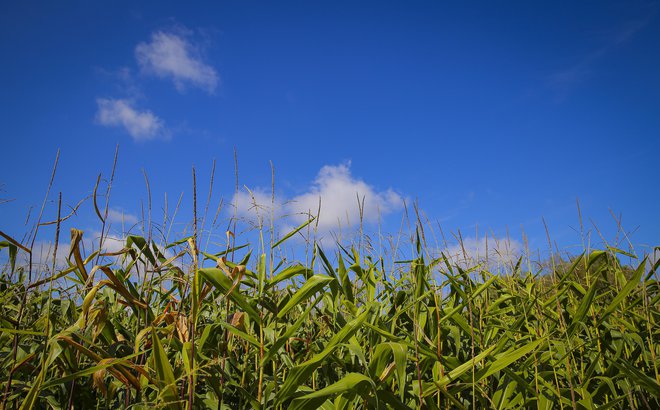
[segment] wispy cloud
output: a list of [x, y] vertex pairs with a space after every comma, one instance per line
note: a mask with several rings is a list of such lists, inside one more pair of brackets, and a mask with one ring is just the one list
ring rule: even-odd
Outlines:
[[[340, 165], [329, 165], [322, 167], [314, 181], [304, 193], [290, 198], [276, 198], [274, 212], [276, 217], [286, 217], [292, 223], [298, 224], [307, 220], [309, 215], [319, 216], [317, 223], [320, 232], [328, 232], [339, 227], [350, 228], [359, 225], [361, 218], [364, 223], [373, 223], [378, 220], [379, 215], [383, 216], [402, 208], [403, 204], [403, 197], [391, 189], [381, 191], [364, 181], [354, 177], [351, 173], [349, 163]], [[260, 189], [256, 189], [250, 192], [241, 192], [235, 195], [232, 202], [236, 208], [237, 215], [243, 217], [253, 217], [258, 214], [260, 218], [266, 218], [270, 215], [272, 198], [270, 193]]]
[[584, 55], [572, 65], [564, 69], [558, 71], [548, 76], [548, 80], [551, 86], [557, 89], [561, 94], [565, 94], [577, 85], [584, 81], [591, 75], [594, 70], [594, 65], [602, 58], [630, 40], [650, 22], [650, 18], [645, 18], [647, 19], [630, 22], [618, 30], [610, 34], [601, 46]]
[[115, 92], [125, 98], [135, 101], [140, 100], [145, 98], [145, 94], [139, 81], [139, 77], [135, 75], [134, 69], [128, 66], [124, 66], [114, 69], [108, 69], [101, 67], [95, 67], [94, 71], [98, 77], [102, 79], [105, 83], [111, 85]]
[[203, 61], [199, 47], [192, 43], [185, 32], [178, 33], [162, 31], [153, 32], [150, 42], [141, 42], [136, 46], [135, 55], [139, 65], [144, 73], [156, 75], [161, 78], [170, 78], [180, 92], [185, 89], [187, 83], [212, 93], [218, 87], [219, 77], [215, 69]]
[[122, 128], [136, 141], [144, 141], [158, 139], [166, 139], [168, 134], [163, 121], [149, 110], [140, 111], [135, 108], [130, 100], [124, 99], [119, 99], [99, 98], [97, 100], [98, 110], [96, 115], [96, 119], [98, 123], [105, 126], [118, 127]]

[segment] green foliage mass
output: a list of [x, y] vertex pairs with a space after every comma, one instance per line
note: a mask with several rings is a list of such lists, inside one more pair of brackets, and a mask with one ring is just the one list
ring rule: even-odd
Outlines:
[[123, 249], [113, 255], [83, 254], [80, 230], [73, 232], [68, 265], [29, 283], [28, 267], [15, 262], [16, 255], [30, 251], [9, 238], [1, 244], [11, 259], [0, 276], [0, 392], [4, 408], [169, 408], [260, 409], [553, 408], [660, 408], [660, 376], [658, 372], [660, 349], [658, 265], [641, 259], [633, 268], [620, 265], [616, 249], [588, 252], [547, 272], [526, 270], [520, 262], [506, 272], [490, 273], [487, 265], [460, 266], [443, 257], [430, 259], [418, 237], [413, 242], [413, 258], [387, 266], [382, 257], [365, 254], [359, 246], [327, 253], [318, 246], [311, 248], [308, 263], [273, 259], [272, 249], [260, 248], [256, 258], [249, 246], [228, 248], [216, 253], [199, 252], [195, 236], [161, 247], [139, 236], [127, 236]]

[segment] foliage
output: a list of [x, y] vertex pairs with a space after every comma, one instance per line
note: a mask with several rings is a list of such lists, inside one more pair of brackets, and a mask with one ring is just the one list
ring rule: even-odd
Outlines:
[[256, 258], [249, 246], [230, 248], [214, 253], [199, 252], [195, 235], [162, 247], [140, 236], [127, 236], [123, 250], [112, 255], [83, 254], [79, 231], [73, 232], [69, 264], [48, 277], [28, 284], [28, 267], [13, 263], [16, 254], [30, 251], [13, 240], [1, 243], [12, 257], [0, 276], [0, 383], [5, 408], [241, 408], [345, 409], [384, 408], [660, 408], [658, 300], [660, 295], [655, 269], [644, 259], [633, 269], [620, 265], [616, 249], [590, 252], [562, 265], [541, 281], [541, 272], [524, 271], [520, 262], [505, 274], [491, 274], [485, 265], [454, 266], [444, 257], [430, 260], [417, 235], [414, 257], [386, 268], [383, 258], [364, 254], [360, 247], [338, 248], [333, 256], [314, 245], [308, 265], [275, 260], [262, 245]]

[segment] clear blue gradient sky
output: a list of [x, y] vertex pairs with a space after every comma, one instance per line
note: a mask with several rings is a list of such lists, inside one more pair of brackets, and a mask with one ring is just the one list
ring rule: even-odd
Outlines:
[[[138, 2], [104, 1], [6, 1], [0, 4], [0, 132], [1, 143], [0, 198], [15, 200], [0, 204], [0, 229], [19, 238], [30, 228], [24, 224], [28, 207], [41, 205], [57, 148], [61, 149], [60, 165], [44, 218], [54, 217], [57, 192], [62, 191], [65, 203], [72, 205], [91, 192], [99, 172], [108, 178], [116, 144], [121, 147], [111, 204], [114, 210], [138, 217], [147, 196], [142, 170], [147, 172], [156, 209], [166, 191], [172, 203], [184, 191], [184, 210], [190, 210], [191, 165], [196, 165], [204, 201], [212, 160], [217, 161], [214, 207], [221, 196], [229, 203], [234, 191], [233, 150], [238, 150], [240, 182], [264, 196], [270, 188], [270, 160], [275, 164], [277, 200], [308, 204], [321, 193], [332, 215], [346, 213], [338, 201], [358, 189], [371, 196], [369, 207], [382, 210], [383, 227], [395, 231], [400, 225], [401, 200], [418, 200], [421, 209], [447, 232], [461, 231], [464, 237], [474, 237], [476, 228], [500, 239], [508, 233], [519, 241], [522, 225], [533, 247], [546, 247], [543, 217], [560, 249], [578, 250], [576, 198], [580, 200], [586, 229], [593, 233], [593, 243], [601, 242], [590, 221], [594, 220], [607, 240], [615, 242], [617, 227], [609, 210], [620, 216], [639, 254], [660, 243], [660, 194], [657, 188], [660, 139], [660, 3], [647, 1], [523, 2], [280, 1]], [[96, 225], [89, 201], [73, 224], [87, 230]], [[287, 204], [287, 212], [300, 210]]]

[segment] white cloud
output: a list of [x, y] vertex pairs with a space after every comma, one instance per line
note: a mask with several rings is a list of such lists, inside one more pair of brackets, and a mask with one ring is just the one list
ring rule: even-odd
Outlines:
[[202, 61], [199, 48], [189, 42], [184, 33], [180, 35], [170, 32], [158, 31], [152, 34], [150, 42], [143, 42], [136, 45], [135, 56], [143, 72], [155, 75], [161, 78], [171, 78], [179, 91], [184, 91], [186, 82], [205, 90], [210, 93], [214, 92], [219, 82], [218, 74], [214, 68]]
[[350, 173], [349, 163], [335, 166], [325, 165], [320, 171], [308, 192], [292, 198], [288, 205], [288, 212], [294, 214], [292, 218], [302, 221], [306, 219], [308, 213], [315, 215], [318, 210], [320, 200], [321, 207], [318, 224], [320, 230], [325, 231], [339, 226], [350, 227], [360, 223], [360, 207], [362, 206], [362, 219], [368, 223], [376, 222], [379, 216], [390, 213], [401, 208], [403, 204], [403, 198], [391, 189], [381, 191], [361, 180], [354, 178]]
[[483, 238], [478, 239], [474, 238], [463, 238], [461, 243], [452, 244], [441, 250], [447, 257], [452, 262], [462, 266], [469, 266], [477, 263], [488, 262], [489, 267], [505, 266], [509, 267], [516, 263], [522, 252], [522, 244], [518, 241], [505, 238]]
[[[322, 232], [328, 232], [339, 227], [348, 228], [358, 225], [360, 221], [360, 206], [363, 207], [363, 222], [372, 223], [378, 220], [379, 214], [382, 216], [402, 208], [403, 200], [401, 196], [392, 190], [379, 191], [364, 181], [355, 178], [351, 175], [349, 163], [335, 166], [328, 165], [322, 168], [306, 193], [288, 199], [276, 198], [274, 211], [276, 218], [287, 217], [296, 225], [307, 220], [309, 214], [316, 216], [319, 211], [319, 200], [321, 205], [317, 228]], [[235, 195], [232, 202], [237, 209], [237, 216], [252, 218], [258, 213], [261, 218], [266, 219], [270, 216], [272, 199], [270, 192], [258, 189], [252, 191], [252, 196], [248, 191], [241, 192]]]
[[[257, 189], [249, 191], [246, 189], [235, 194], [232, 200], [232, 204], [236, 209], [236, 216], [247, 219], [256, 221], [257, 216], [262, 220], [267, 219], [270, 217], [272, 205], [272, 194], [261, 189]], [[275, 202], [275, 211], [278, 212], [278, 217], [281, 210], [281, 204]]]
[[[54, 243], [51, 241], [36, 241], [33, 252], [33, 267], [36, 271], [38, 276], [44, 275], [52, 270], [53, 261]], [[57, 253], [55, 261], [55, 270], [65, 269], [69, 264], [69, 257], [71, 250], [70, 241], [63, 237], [58, 244]], [[81, 251], [84, 259], [95, 250], [98, 249], [100, 232], [94, 231], [88, 232], [84, 232], [81, 244]], [[106, 234], [103, 244], [103, 252], [116, 252], [122, 249], [125, 242], [125, 240], [117, 236]], [[21, 263], [27, 264], [28, 260], [26, 255], [23, 255]], [[71, 263], [75, 263], [73, 256], [70, 257]]]
[[97, 121], [102, 125], [107, 126], [120, 127], [124, 128], [135, 141], [144, 141], [167, 137], [167, 133], [163, 121], [150, 111], [139, 111], [134, 108], [131, 101], [123, 99], [113, 99], [97, 98], [98, 109], [96, 117]]
[[[126, 239], [120, 236], [106, 234], [103, 240], [103, 253], [113, 253], [121, 251], [123, 249], [126, 242]], [[94, 232], [94, 240], [97, 247], [98, 247], [98, 243], [100, 236], [100, 232]]]
[[[36, 241], [33, 254], [33, 265], [38, 268], [49, 271], [52, 265], [53, 257], [54, 245], [52, 241]], [[99, 247], [100, 231], [90, 231], [88, 232], [83, 232], [83, 238], [81, 244], [81, 251], [84, 259]], [[56, 269], [62, 269], [68, 265], [67, 258], [68, 260], [71, 250], [70, 241], [63, 237], [58, 244], [56, 259]], [[104, 236], [103, 247], [103, 253], [116, 252], [122, 249], [125, 243], [125, 239], [120, 236], [106, 233]], [[75, 263], [72, 256], [70, 262]], [[23, 262], [27, 263], [27, 260]]]
[[126, 213], [120, 209], [110, 208], [108, 211], [108, 222], [131, 225], [137, 223], [138, 219], [134, 214]]
[[[51, 272], [53, 261], [54, 245], [52, 241], [37, 241], [34, 246], [32, 254], [33, 260], [33, 267], [36, 271], [38, 276], [46, 272]], [[70, 246], [69, 241], [65, 240], [58, 243], [57, 253], [55, 261], [55, 265], [56, 269], [62, 269], [68, 265], [67, 261], [70, 251]], [[28, 261], [28, 257], [26, 254], [22, 254], [21, 263], [27, 265]]]
[[[52, 273], [54, 245], [52, 241], [36, 241], [33, 252], [33, 267], [37, 280], [47, 276]], [[68, 267], [69, 263], [76, 264], [73, 256], [69, 257], [71, 250], [70, 242], [67, 238], [63, 238], [58, 244], [55, 266], [56, 271], [64, 269]], [[83, 237], [80, 247], [83, 259], [99, 248], [101, 231], [90, 230], [83, 233]], [[105, 233], [102, 245], [102, 253], [116, 253], [124, 249], [126, 242], [126, 238], [124, 235], [112, 233]], [[155, 245], [166, 258], [170, 258], [175, 255], [170, 249], [166, 249], [160, 245]], [[28, 265], [28, 256], [24, 253], [20, 253], [20, 258], [18, 264]], [[104, 263], [109, 260], [119, 262], [119, 257], [108, 256]], [[173, 265], [183, 267], [181, 260], [176, 260]], [[96, 260], [92, 260], [92, 265]], [[89, 270], [91, 265], [87, 265]]]
[[[128, 233], [122, 234], [113, 231], [113, 232], [104, 234], [102, 248], [102, 253], [116, 253], [124, 249], [126, 245]], [[101, 232], [99, 231], [90, 231], [86, 240], [85, 238], [85, 246], [89, 249], [98, 249]], [[163, 246], [159, 244], [156, 244], [156, 248], [167, 258], [171, 258], [175, 255], [171, 249], [167, 249]], [[133, 233], [139, 236], [142, 236], [138, 233]], [[136, 245], [132, 246], [137, 249]]]

